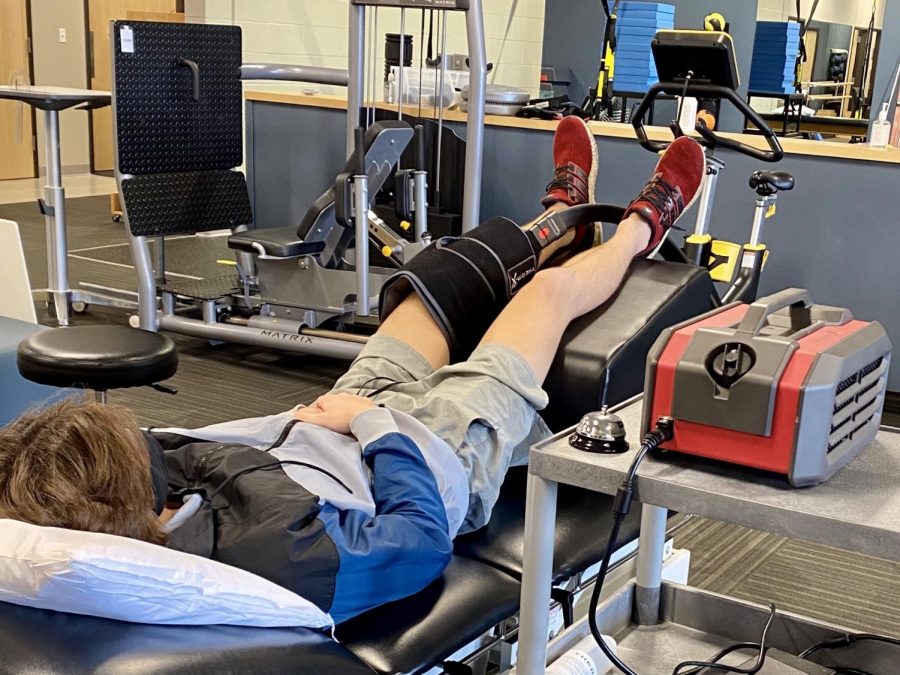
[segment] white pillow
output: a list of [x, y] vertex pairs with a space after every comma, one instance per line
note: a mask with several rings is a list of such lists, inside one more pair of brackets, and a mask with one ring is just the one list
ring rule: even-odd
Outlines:
[[220, 624], [262, 627], [304, 627], [316, 629], [333, 628], [332, 618], [307, 600], [269, 581], [243, 570], [197, 556], [118, 536], [39, 526], [8, 519], [0, 519], [0, 600], [26, 606], [142, 623], [192, 625]]

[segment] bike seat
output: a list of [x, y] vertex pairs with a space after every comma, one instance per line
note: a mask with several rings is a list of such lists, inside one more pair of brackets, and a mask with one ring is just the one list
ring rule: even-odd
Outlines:
[[778, 191], [787, 191], [792, 190], [795, 184], [795, 180], [793, 175], [789, 173], [781, 171], [755, 171], [751, 176], [749, 182], [750, 187], [759, 191], [760, 187], [768, 188], [768, 194]]

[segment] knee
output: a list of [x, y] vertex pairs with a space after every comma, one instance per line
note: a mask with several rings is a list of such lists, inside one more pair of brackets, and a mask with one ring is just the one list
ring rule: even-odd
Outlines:
[[565, 312], [577, 304], [577, 298], [573, 297], [574, 282], [573, 273], [570, 269], [562, 267], [555, 267], [539, 270], [523, 291], [527, 290], [531, 293], [540, 297], [544, 301]]

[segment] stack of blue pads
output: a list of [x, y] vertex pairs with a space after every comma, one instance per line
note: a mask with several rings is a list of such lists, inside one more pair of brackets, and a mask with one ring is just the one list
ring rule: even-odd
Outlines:
[[614, 88], [616, 92], [644, 93], [659, 80], [651, 49], [651, 43], [657, 31], [674, 27], [675, 6], [663, 3], [638, 2], [631, 1], [620, 3], [616, 28], [617, 47], [615, 57]]
[[794, 84], [796, 61], [800, 44], [800, 24], [796, 22], [764, 22], [757, 23], [749, 86], [750, 91], [759, 92], [783, 93], [788, 94], [794, 92]]

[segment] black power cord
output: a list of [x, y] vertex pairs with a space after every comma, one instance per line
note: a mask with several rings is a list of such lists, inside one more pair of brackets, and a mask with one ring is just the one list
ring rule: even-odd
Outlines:
[[596, 621], [597, 608], [603, 585], [623, 520], [628, 513], [633, 500], [635, 476], [641, 463], [648, 453], [663, 443], [673, 438], [673, 419], [668, 417], [660, 417], [655, 429], [644, 436], [641, 446], [630, 466], [627, 475], [618, 489], [614, 502], [614, 521], [592, 594], [589, 607], [589, 624], [591, 632], [598, 645], [613, 665], [626, 675], [638, 675], [625, 664], [609, 647], [603, 639]]
[[883, 642], [897, 646], [900, 646], [900, 639], [876, 634], [864, 633], [852, 634], [848, 633], [841, 636], [823, 641], [811, 646], [799, 654], [800, 658], [806, 659], [816, 652], [827, 649], [838, 649], [848, 647], [857, 642], [864, 641], [874, 641]]
[[[708, 661], [685, 661], [676, 665], [672, 675], [692, 675], [707, 670], [716, 670], [743, 675], [753, 675], [761, 670], [765, 662], [767, 650], [766, 643], [768, 634], [776, 613], [776, 606], [771, 604], [768, 618], [763, 630], [759, 643], [741, 643], [729, 647], [721, 651]], [[742, 649], [758, 649], [758, 656], [755, 664], [747, 669], [718, 663], [718, 661], [726, 655]], [[682, 672], [684, 668], [692, 665], [692, 670]]]
[[[637, 675], [604, 641], [596, 620], [597, 610], [601, 593], [623, 520], [630, 510], [634, 495], [636, 475], [641, 463], [649, 453], [674, 436], [674, 420], [669, 417], [660, 417], [655, 428], [644, 436], [640, 448], [630, 466], [625, 478], [617, 491], [613, 505], [614, 519], [607, 545], [595, 583], [589, 604], [588, 619], [592, 635], [603, 653], [617, 669], [626, 675]], [[771, 604], [769, 617], [766, 623], [759, 643], [740, 643], [724, 649], [707, 662], [689, 661], [678, 664], [672, 675], [693, 675], [705, 668], [712, 668], [742, 675], [754, 675], [764, 666], [766, 655], [766, 639], [776, 612], [775, 606]], [[716, 663], [718, 660], [735, 651], [752, 648], [759, 650], [759, 656], [755, 665], [750, 668], [739, 668]], [[693, 666], [693, 670], [682, 672], [683, 668]]]
[[[882, 642], [900, 647], [900, 639], [876, 634], [866, 633], [848, 634], [825, 640], [809, 647], [798, 655], [800, 658], [809, 660], [810, 656], [819, 651], [840, 649], [848, 647], [858, 642], [867, 641]], [[837, 675], [872, 675], [861, 669], [850, 667], [843, 667], [825, 666], [832, 668]]]

